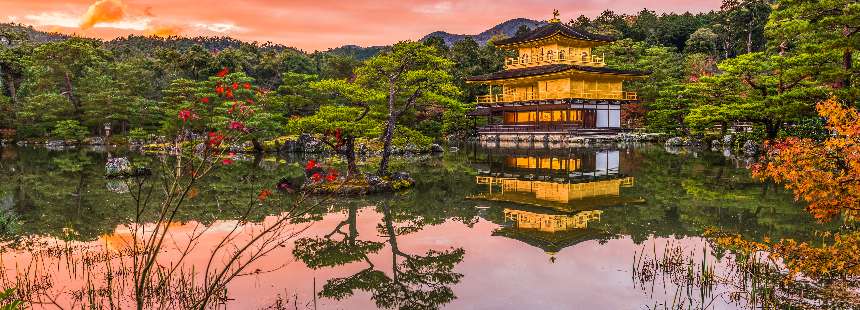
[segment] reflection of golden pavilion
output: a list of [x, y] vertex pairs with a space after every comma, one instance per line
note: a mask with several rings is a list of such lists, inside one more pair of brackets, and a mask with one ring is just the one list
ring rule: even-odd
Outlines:
[[530, 156], [528, 157], [510, 157], [506, 158], [506, 163], [508, 166], [523, 169], [546, 169], [550, 170], [573, 171], [580, 169], [582, 163], [581, 159], [572, 158], [568, 159], [554, 158], [539, 158]]
[[[552, 256], [565, 248], [586, 241], [607, 238], [611, 235], [601, 230], [589, 227], [590, 222], [600, 221], [603, 211], [597, 210], [580, 211], [574, 214], [554, 211], [550, 209], [525, 207], [504, 208], [504, 222], [498, 224], [502, 226], [493, 232], [493, 236], [500, 236], [520, 241], [542, 250]], [[550, 261], [555, 261], [553, 256]]]
[[632, 187], [634, 182], [633, 177], [588, 182], [584, 183], [560, 183], [544, 181], [522, 180], [511, 178], [502, 178], [478, 176], [476, 182], [480, 185], [488, 185], [489, 195], [493, 196], [494, 186], [500, 187], [500, 191], [496, 194], [502, 196], [507, 192], [524, 193], [532, 193], [536, 199], [563, 203], [567, 203], [573, 200], [578, 200], [602, 196], [620, 196], [620, 187]]
[[518, 229], [533, 229], [544, 232], [555, 232], [573, 229], [587, 229], [589, 221], [599, 221], [603, 211], [599, 210], [585, 211], [580, 212], [574, 215], [562, 214], [548, 214], [538, 213], [521, 210], [505, 208], [504, 213], [505, 221], [513, 221]]
[[507, 150], [499, 156], [493, 156], [491, 149], [486, 155], [485, 160], [479, 160], [476, 184], [487, 187], [482, 192], [467, 198], [506, 203], [501, 210], [489, 214], [487, 218], [500, 225], [493, 235], [514, 239], [541, 249], [552, 256], [566, 247], [590, 240], [602, 240], [612, 236], [593, 224], [600, 221], [605, 208], [644, 201], [640, 198], [622, 196], [622, 188], [633, 187], [635, 178], [620, 174], [620, 152], [615, 150], [571, 150], [565, 153], [530, 149], [525, 150]]

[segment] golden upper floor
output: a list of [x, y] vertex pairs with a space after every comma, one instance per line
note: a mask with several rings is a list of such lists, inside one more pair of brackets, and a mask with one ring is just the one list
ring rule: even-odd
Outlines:
[[592, 52], [594, 47], [611, 43], [613, 38], [595, 34], [561, 23], [556, 12], [554, 17], [548, 24], [526, 33], [493, 42], [497, 47], [517, 52], [517, 56], [506, 60], [504, 71], [465, 78], [467, 83], [479, 83], [489, 85], [488, 94], [477, 98], [478, 103], [490, 104], [523, 101], [535, 101], [565, 99], [584, 99], [623, 100], [627, 101], [638, 100], [637, 93], [624, 91], [622, 87], [623, 81], [643, 78], [649, 73], [636, 70], [622, 70], [606, 67], [605, 54], [596, 55]]
[[505, 68], [508, 70], [554, 64], [565, 64], [600, 67], [605, 66], [604, 55], [593, 55], [593, 47], [607, 44], [615, 40], [611, 37], [593, 34], [583, 30], [574, 28], [561, 22], [556, 11], [553, 19], [549, 20], [548, 24], [527, 33], [494, 42], [497, 47], [517, 52], [517, 57], [506, 59]]

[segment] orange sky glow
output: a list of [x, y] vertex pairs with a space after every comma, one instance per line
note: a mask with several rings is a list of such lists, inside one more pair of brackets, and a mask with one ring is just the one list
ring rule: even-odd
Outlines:
[[646, 7], [659, 12], [700, 12], [718, 9], [721, 0], [669, 0], [659, 1], [637, 0], [584, 0], [562, 1], [528, 0], [437, 0], [391, 1], [358, 0], [342, 1], [314, 0], [239, 0], [229, 1], [149, 0], [70, 0], [62, 1], [40, 0], [0, 0], [0, 22], [11, 22], [32, 25], [38, 29], [108, 39], [134, 34], [142, 35], [229, 36], [248, 41], [271, 42], [292, 46], [308, 51], [323, 50], [348, 44], [365, 46], [386, 45], [402, 40], [416, 40], [429, 33], [438, 30], [454, 33], [475, 34], [511, 18], [522, 17], [541, 20], [549, 19], [553, 9], [560, 9], [562, 20], [569, 20], [582, 14], [592, 17], [606, 9], [626, 13], [635, 13]]

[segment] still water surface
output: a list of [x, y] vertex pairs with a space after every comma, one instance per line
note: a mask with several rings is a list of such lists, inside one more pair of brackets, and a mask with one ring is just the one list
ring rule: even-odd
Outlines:
[[[812, 239], [810, 225], [817, 225], [785, 190], [750, 179], [746, 164], [717, 152], [667, 149], [656, 145], [553, 150], [527, 150], [468, 147], [450, 154], [399, 160], [394, 168], [409, 171], [419, 184], [405, 193], [328, 201], [295, 224], [296, 229], [307, 229], [286, 246], [254, 264], [261, 272], [239, 278], [230, 285], [228, 309], [257, 309], [282, 302], [303, 309], [443, 308], [448, 309], [642, 309], [687, 304], [692, 308], [707, 306], [718, 309], [745, 308], [744, 303], [730, 301], [731, 288], [719, 287], [706, 291], [677, 285], [664, 277], [642, 277], [634, 271], [638, 256], [655, 257], [668, 248], [684, 253], [693, 262], [704, 262], [711, 268], [727, 268], [730, 255], [712, 247], [703, 234], [708, 227], [739, 233], [750, 239], [790, 237], [801, 240]], [[2, 255], [6, 278], [21, 277], [33, 257], [40, 257], [38, 246], [22, 246], [22, 239], [50, 244], [72, 242], [118, 250], [127, 245], [130, 202], [123, 183], [104, 179], [103, 166], [108, 154], [92, 150], [53, 151], [5, 148], [0, 161], [0, 209], [18, 224], [4, 224], [3, 239], [10, 240]], [[270, 187], [281, 178], [300, 178], [305, 157], [259, 158], [241, 161], [210, 176], [199, 186], [172, 229], [175, 239], [203, 224], [210, 227], [199, 248], [212, 247], [239, 216], [229, 203], [257, 195], [261, 188]], [[83, 280], [60, 261], [48, 261], [54, 287], [79, 287]], [[269, 221], [284, 210], [272, 206], [253, 215], [257, 222]], [[202, 265], [206, 252], [191, 255], [188, 262]], [[134, 160], [144, 162], [151, 159], [137, 155]]]

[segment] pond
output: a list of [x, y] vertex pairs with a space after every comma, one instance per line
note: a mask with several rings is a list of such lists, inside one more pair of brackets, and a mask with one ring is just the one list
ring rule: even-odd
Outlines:
[[[708, 283], [702, 274], [719, 274], [732, 268], [732, 255], [714, 245], [704, 235], [709, 228], [738, 233], [748, 239], [778, 238], [815, 239], [813, 224], [823, 231], [834, 228], [816, 224], [790, 194], [777, 186], [752, 180], [744, 162], [721, 152], [666, 148], [658, 144], [556, 150], [468, 147], [441, 155], [397, 159], [393, 168], [410, 172], [417, 182], [414, 188], [399, 194], [318, 200], [314, 208], [291, 222], [296, 233], [285, 246], [256, 261], [248, 273], [229, 283], [227, 308], [371, 309], [382, 308], [433, 309], [560, 309], [755, 308], [755, 301], [738, 299], [729, 285]], [[56, 302], [65, 305], [86, 304], [81, 296], [89, 280], [65, 256], [50, 253], [74, 247], [73, 257], [94, 248], [107, 251], [128, 247], [128, 221], [134, 214], [127, 184], [103, 178], [107, 152], [91, 149], [55, 151], [24, 148], [3, 148], [0, 163], [0, 204], [3, 247], [4, 287], [42, 288], [57, 294]], [[303, 164], [314, 155], [248, 158], [214, 172], [195, 188], [171, 225], [171, 238], [189, 238], [200, 226], [208, 229], [199, 239], [198, 253], [190, 253], [186, 263], [204, 264], [206, 249], [214, 246], [242, 214], [236, 203], [253, 197], [282, 178], [302, 178]], [[260, 205], [242, 229], [252, 231], [289, 210], [285, 208]], [[134, 154], [133, 161], [153, 163], [153, 158]], [[662, 262], [677, 268], [651, 268], [649, 262]]]

